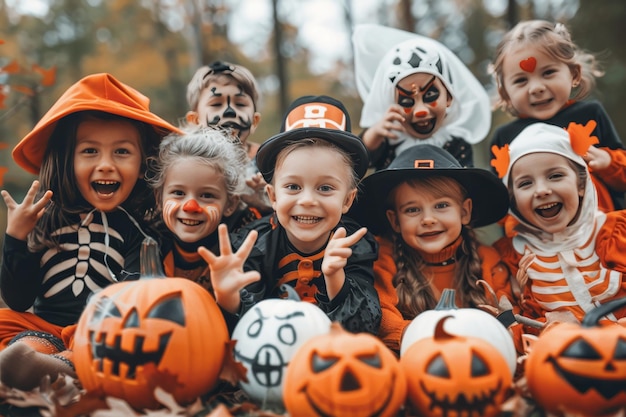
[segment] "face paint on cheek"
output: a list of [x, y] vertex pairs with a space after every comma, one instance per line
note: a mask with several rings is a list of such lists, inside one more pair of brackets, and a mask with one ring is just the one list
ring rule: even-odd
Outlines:
[[216, 230], [221, 220], [221, 212], [218, 206], [214, 204], [210, 204], [202, 208], [208, 219], [209, 230]]
[[169, 199], [164, 202], [163, 207], [163, 211], [162, 216], [164, 222], [170, 231], [174, 231], [175, 224], [176, 222], [176, 218], [175, 213], [179, 210], [180, 206], [180, 201]]
[[534, 72], [534, 71], [536, 67], [536, 58], [532, 57], [530, 57], [520, 61], [519, 64], [520, 68], [524, 71], [530, 73]]
[[210, 121], [208, 115], [206, 120], [207, 124], [208, 125], [218, 125], [221, 120], [221, 118], [217, 115], [211, 120]]

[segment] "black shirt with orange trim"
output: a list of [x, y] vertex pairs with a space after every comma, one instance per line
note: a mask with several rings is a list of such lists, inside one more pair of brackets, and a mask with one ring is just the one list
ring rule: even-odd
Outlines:
[[[259, 234], [254, 247], [244, 266], [244, 271], [255, 270], [261, 273], [261, 280], [247, 286], [241, 293], [241, 308], [239, 314], [242, 315], [255, 304], [264, 299], [285, 297], [279, 287], [283, 284], [291, 285], [296, 291], [302, 300], [314, 303], [322, 309], [332, 321], [339, 321], [345, 329], [352, 332], [366, 332], [377, 334], [382, 316], [379, 298], [374, 287], [373, 264], [378, 255], [378, 244], [370, 232], [352, 247], [353, 251], [344, 269], [346, 279], [343, 287], [333, 300], [329, 300], [321, 267], [324, 254], [324, 248], [315, 253], [301, 253], [290, 244], [285, 230], [278, 222], [275, 215], [269, 215], [249, 224], [238, 232], [230, 235], [234, 251], [239, 248], [250, 231], [257, 230]], [[336, 228], [345, 227], [348, 235], [357, 231], [361, 226], [351, 219], [343, 216]]]

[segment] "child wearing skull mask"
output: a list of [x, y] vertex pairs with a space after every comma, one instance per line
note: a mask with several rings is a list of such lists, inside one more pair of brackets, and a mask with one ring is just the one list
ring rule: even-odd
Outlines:
[[489, 98], [481, 84], [455, 54], [439, 42], [416, 34], [373, 24], [357, 25], [352, 38], [355, 52], [355, 71], [358, 91], [364, 103], [362, 110], [360, 124], [365, 130], [361, 135], [370, 155], [370, 165], [378, 170], [386, 168], [396, 156], [406, 149], [417, 144], [430, 144], [446, 149], [464, 166], [470, 167], [474, 166], [472, 146], [485, 138], [491, 126], [491, 112]]

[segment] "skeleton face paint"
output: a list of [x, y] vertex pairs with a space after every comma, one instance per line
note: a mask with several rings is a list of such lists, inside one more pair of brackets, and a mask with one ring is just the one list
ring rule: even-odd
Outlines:
[[229, 129], [244, 142], [250, 134], [255, 122], [255, 108], [252, 98], [242, 90], [242, 88], [233, 81], [227, 78], [220, 78], [215, 80], [201, 93], [197, 110], [199, 122], [207, 126], [212, 125], [218, 126]]

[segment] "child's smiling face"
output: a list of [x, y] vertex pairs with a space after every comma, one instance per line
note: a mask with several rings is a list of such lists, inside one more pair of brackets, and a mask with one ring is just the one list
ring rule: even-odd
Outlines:
[[268, 185], [268, 193], [279, 222], [285, 229], [291, 244], [304, 253], [313, 253], [324, 247], [328, 240], [331, 232], [338, 224], [342, 216], [351, 206], [357, 191], [352, 184], [352, 166], [347, 164], [342, 155], [331, 147], [306, 146], [291, 150], [286, 156], [278, 158], [272, 184]]
[[168, 169], [163, 186], [162, 197], [163, 220], [167, 227], [183, 242], [197, 242], [215, 232], [223, 217], [231, 215], [236, 208], [238, 200], [228, 194], [223, 173], [209, 164], [190, 158], [183, 158]]
[[415, 73], [407, 76], [398, 82], [396, 89], [396, 103], [400, 105], [403, 109], [405, 114], [405, 121], [404, 125], [408, 132], [413, 136], [420, 139], [426, 139], [432, 136], [443, 124], [446, 116], [446, 111], [452, 102], [452, 97], [447, 90], [440, 78], [428, 73]]
[[131, 122], [90, 119], [81, 122], [78, 127], [76, 137], [76, 144], [74, 152], [74, 171], [77, 184], [83, 198], [95, 208], [107, 212], [115, 209], [127, 200], [141, 175], [142, 159], [141, 139], [139, 131]]
[[550, 56], [540, 48], [529, 43], [526, 43], [509, 51], [503, 60], [502, 71], [502, 82], [509, 103], [521, 117], [529, 117], [541, 120], [546, 120], [553, 117], [567, 104], [574, 84], [578, 82], [578, 76], [572, 73], [567, 64]]
[[579, 185], [579, 177], [567, 158], [557, 154], [545, 152], [537, 152], [520, 157], [511, 168], [511, 174], [510, 183], [513, 188], [514, 206], [525, 221], [548, 233], [557, 233], [563, 231], [577, 216], [580, 206], [580, 198], [584, 192]]

